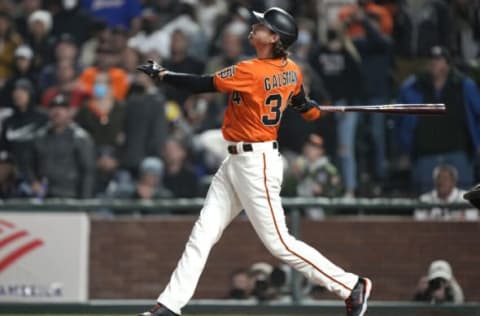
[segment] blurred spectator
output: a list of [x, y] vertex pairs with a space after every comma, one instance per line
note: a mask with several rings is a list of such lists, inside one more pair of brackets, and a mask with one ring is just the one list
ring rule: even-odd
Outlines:
[[480, 91], [474, 82], [468, 77], [456, 70], [450, 63], [451, 59], [447, 50], [442, 47], [436, 46], [432, 48], [428, 72], [412, 76], [403, 83], [399, 95], [399, 103], [446, 103], [447, 114], [436, 117], [426, 117], [406, 116], [400, 117], [399, 128], [399, 142], [402, 153], [401, 164], [407, 169], [413, 160], [413, 178], [416, 191], [425, 192], [433, 186], [433, 181], [431, 175], [435, 166], [439, 163], [447, 163], [453, 165], [458, 171], [458, 183], [461, 188], [471, 187], [473, 180], [473, 159], [478, 159], [480, 151], [480, 101]]
[[26, 40], [29, 45], [35, 53], [33, 64], [35, 70], [39, 71], [47, 64], [53, 61], [52, 50], [52, 38], [50, 34], [52, 27], [52, 17], [50, 12], [45, 10], [36, 10], [28, 17], [28, 32]]
[[264, 262], [258, 262], [251, 265], [249, 269], [249, 274], [253, 281], [253, 288], [251, 293], [257, 300], [261, 301], [265, 301], [270, 300], [274, 298], [276, 294], [271, 286], [270, 281], [270, 276], [273, 270], [273, 266], [271, 264]]
[[435, 260], [430, 264], [427, 275], [420, 278], [413, 299], [416, 301], [421, 301], [428, 302], [432, 304], [452, 303], [456, 304], [460, 304], [464, 302], [464, 296], [461, 288], [454, 276], [450, 264], [444, 260]]
[[150, 11], [145, 11], [143, 30], [136, 36], [129, 40], [129, 46], [137, 49], [144, 54], [154, 51], [160, 55], [162, 59], [167, 59], [174, 58], [171, 41], [175, 39], [172, 34], [176, 31], [181, 31], [187, 38], [187, 42], [191, 43], [191, 47], [187, 47], [189, 53], [199, 58], [205, 58], [207, 43], [201, 29], [196, 20], [194, 8], [192, 4], [185, 1], [180, 1], [176, 7], [174, 18], [157, 31], [150, 32], [155, 21], [156, 17], [154, 13]]
[[84, 31], [91, 33], [88, 40], [81, 45], [80, 60], [80, 64], [84, 67], [90, 67], [95, 63], [96, 59], [96, 54], [98, 50], [104, 49], [108, 49], [110, 45], [111, 35], [111, 31], [108, 26], [104, 21], [100, 20], [95, 20], [89, 25], [89, 30]]
[[199, 188], [198, 178], [193, 168], [188, 160], [187, 148], [181, 141], [173, 138], [170, 138], [166, 140], [163, 152], [163, 156], [165, 164], [165, 172], [163, 180], [165, 187], [173, 193], [174, 197], [196, 197], [198, 194], [198, 186]]
[[207, 41], [211, 41], [214, 35], [215, 31], [215, 23], [218, 18], [226, 13], [227, 9], [227, 5], [226, 1], [218, 0], [201, 0], [194, 2], [195, 7], [196, 17], [200, 26], [206, 37], [205, 40]]
[[92, 16], [88, 14], [86, 10], [80, 6], [79, 0], [63, 0], [61, 1], [57, 1], [59, 7], [58, 7], [53, 16], [53, 27], [52, 32], [53, 36], [57, 37], [63, 34], [68, 34], [72, 36], [79, 45], [81, 45], [88, 39], [89, 35], [88, 30], [91, 26], [92, 20], [93, 20]]
[[146, 157], [141, 163], [139, 170], [138, 180], [134, 184], [130, 177], [126, 180], [124, 175], [120, 176], [124, 178], [123, 180], [117, 175], [115, 180], [111, 182], [108, 188], [107, 193], [110, 197], [130, 199], [151, 200], [171, 197], [172, 195], [163, 185], [162, 180], [164, 169], [163, 161], [156, 157]]
[[156, 157], [146, 157], [142, 162], [140, 166], [140, 175], [136, 185], [136, 189], [134, 193], [133, 197], [138, 199], [149, 200], [161, 198], [171, 197], [171, 193], [165, 189], [162, 183], [162, 179], [164, 170], [164, 166], [162, 161]]
[[406, 57], [410, 59], [417, 56], [429, 56], [431, 47], [436, 46], [442, 46], [451, 48], [453, 43], [452, 30], [452, 14], [449, 12], [448, 1], [440, 0], [427, 0], [423, 1], [409, 0], [404, 1], [398, 1], [398, 6], [396, 11], [394, 32], [393, 34], [395, 42], [395, 54]]
[[[125, 28], [120, 26], [119, 26], [112, 28], [111, 46], [112, 50], [116, 52], [118, 55], [122, 55], [124, 52], [128, 47], [128, 29]], [[117, 66], [121, 66], [120, 62]]]
[[[324, 45], [320, 45], [315, 48], [310, 57], [310, 62], [313, 68], [322, 79], [329, 94], [332, 103], [340, 105], [345, 105], [358, 103], [362, 98], [364, 94], [362, 73], [361, 66], [361, 58], [357, 50], [352, 44], [351, 39], [345, 36], [340, 24], [332, 24], [327, 33], [327, 41]], [[345, 182], [346, 196], [354, 196], [357, 185], [357, 162], [355, 154], [355, 140], [358, 117], [358, 113], [346, 113], [336, 115], [336, 130], [338, 139], [337, 150], [343, 178]]]
[[62, 33], [57, 39], [53, 47], [53, 52], [54, 56], [53, 60], [42, 68], [39, 77], [39, 90], [43, 91], [58, 83], [57, 79], [57, 67], [59, 63], [63, 61], [67, 61], [73, 64], [75, 68], [75, 74], [80, 71], [80, 67], [78, 63], [78, 48], [77, 44], [72, 36], [66, 33]]
[[41, 103], [43, 107], [48, 107], [55, 96], [61, 93], [69, 95], [70, 105], [76, 109], [78, 109], [86, 100], [89, 96], [82, 84], [77, 79], [77, 74], [75, 65], [73, 60], [65, 59], [61, 59], [55, 65], [55, 78], [56, 84], [48, 88], [44, 93], [42, 97]]
[[[193, 137], [192, 142], [195, 147], [195, 151], [201, 156], [201, 160], [202, 165], [205, 169], [205, 173], [210, 175], [214, 173], [218, 168], [227, 156], [229, 154], [224, 150], [228, 145], [227, 141], [223, 137], [222, 132], [220, 128], [216, 128], [214, 129], [209, 129], [197, 134]], [[206, 178], [202, 178], [205, 180]]]
[[2, 150], [0, 153], [0, 200], [3, 199], [14, 198], [19, 197], [17, 178], [15, 164], [14, 160], [11, 154], [7, 150]]
[[65, 95], [57, 95], [49, 107], [50, 122], [38, 132], [34, 145], [34, 151], [30, 165], [31, 171], [29, 178], [32, 184], [32, 195], [39, 197], [84, 198], [92, 197], [94, 186], [95, 156], [93, 143], [87, 132], [72, 121], [72, 109]]
[[86, 9], [89, 13], [99, 19], [103, 20], [111, 27], [121, 26], [127, 29], [131, 28], [136, 29], [139, 24], [139, 17], [141, 10], [141, 5], [139, 0], [128, 0], [106, 1], [99, 2], [95, 0], [79, 0], [82, 7]]
[[292, 45], [291, 49], [292, 57], [295, 61], [308, 62], [309, 56], [312, 49], [313, 44], [314, 40], [314, 30], [315, 26], [314, 22], [308, 19], [299, 19], [298, 24], [298, 37], [296, 42]]
[[[368, 0], [357, 0], [357, 5], [347, 6], [340, 10], [339, 17], [347, 29], [347, 33], [360, 54], [362, 74], [365, 90], [364, 96], [367, 104], [388, 104], [392, 91], [392, 82], [391, 74], [393, 62], [392, 49], [393, 45], [391, 37], [393, 22], [392, 18], [387, 9]], [[385, 116], [380, 113], [373, 113], [366, 116], [360, 116], [361, 119], [366, 121], [363, 132], [369, 133], [372, 141], [371, 152], [373, 159], [364, 158], [369, 153], [364, 153], [359, 156], [358, 165], [362, 176], [372, 169], [374, 182], [381, 186], [386, 179], [387, 166], [386, 153]]]
[[[243, 48], [243, 40], [245, 37], [244, 30], [232, 23], [226, 26], [222, 33], [220, 48], [221, 48], [218, 54], [208, 59], [205, 68], [205, 73], [213, 73], [230, 65], [233, 65], [246, 58]], [[207, 111], [208, 111], [206, 119], [210, 121], [218, 127], [221, 126], [221, 123], [225, 109], [225, 105], [228, 101], [228, 95], [215, 93], [216, 94], [202, 94], [202, 97], [206, 99], [207, 103], [209, 103]]]
[[455, 45], [453, 53], [456, 57], [457, 56], [466, 63], [470, 63], [479, 56], [480, 50], [480, 46], [479, 42], [480, 36], [480, 1], [454, 0], [450, 2], [450, 10], [453, 11], [452, 25], [453, 40]]
[[89, 67], [84, 70], [80, 77], [80, 82], [85, 86], [85, 90], [95, 95], [95, 84], [98, 76], [107, 74], [108, 78], [108, 88], [116, 101], [123, 101], [127, 94], [129, 88], [128, 77], [124, 70], [116, 66], [118, 55], [110, 48], [100, 49], [97, 50], [97, 59], [96, 66]]
[[[250, 30], [251, 19], [252, 17], [250, 11], [241, 2], [231, 1], [232, 2], [227, 2], [228, 8], [227, 12], [219, 17], [214, 26], [214, 30], [213, 37], [210, 42], [209, 53], [211, 55], [218, 54], [219, 46], [218, 44], [219, 40], [223, 35], [224, 30], [229, 29], [234, 29], [237, 34], [243, 34], [243, 50], [245, 54], [254, 55], [254, 52], [247, 43], [247, 35]], [[256, 8], [259, 10], [263, 10], [263, 8]]]
[[9, 78], [12, 74], [13, 70], [12, 66], [14, 59], [14, 53], [17, 48], [21, 43], [22, 39], [19, 34], [15, 30], [14, 23], [12, 20], [11, 16], [4, 12], [0, 12], [0, 40], [2, 43], [2, 49], [0, 52], [0, 86], [2, 86]]
[[94, 141], [97, 146], [105, 146], [118, 147], [123, 145], [125, 136], [124, 133], [125, 105], [114, 99], [114, 90], [108, 74], [104, 73], [99, 73], [95, 78], [92, 97], [87, 100], [77, 113], [75, 120], [81, 126], [91, 135]]
[[19, 45], [15, 51], [15, 58], [13, 66], [14, 71], [11, 77], [5, 83], [1, 90], [0, 95], [0, 101], [2, 106], [9, 107], [13, 107], [12, 94], [15, 84], [19, 79], [25, 79], [29, 81], [32, 85], [32, 102], [36, 102], [38, 98], [37, 73], [33, 69], [33, 52], [28, 45]]
[[156, 32], [159, 22], [159, 17], [157, 13], [151, 8], [146, 8], [142, 9], [140, 17], [141, 19], [139, 32], [132, 36], [128, 40], [128, 46], [144, 54], [157, 49], [155, 46], [156, 45], [154, 37], [159, 33]]
[[[434, 190], [423, 194], [419, 198], [421, 202], [440, 203], [458, 203], [465, 202], [464, 195], [467, 191], [457, 188], [458, 173], [455, 167], [448, 165], [439, 165], [433, 170]], [[431, 209], [419, 209], [415, 210], [415, 217], [417, 220], [434, 219], [439, 219], [448, 220], [452, 219], [457, 220], [478, 220], [479, 217], [478, 210], [474, 209], [466, 209], [454, 210], [447, 208], [436, 207]]]
[[[123, 69], [127, 74], [127, 78], [129, 85], [135, 82], [136, 77], [138, 72], [136, 68], [141, 62], [142, 55], [136, 50], [132, 48], [128, 47], [123, 50], [120, 56], [120, 64]], [[129, 95], [132, 91], [131, 85], [128, 93]]]
[[393, 21], [388, 10], [381, 6], [376, 4], [371, 0], [356, 0], [357, 4], [347, 5], [340, 9], [339, 14], [339, 19], [343, 22], [347, 29], [348, 36], [352, 38], [361, 37], [365, 37], [368, 32], [368, 26], [364, 22], [367, 16], [376, 19], [379, 25], [379, 30], [386, 35], [391, 35], [393, 28]]
[[[201, 62], [189, 55], [188, 50], [190, 43], [186, 34], [181, 29], [177, 29], [172, 32], [170, 44], [171, 57], [164, 62], [165, 67], [174, 72], [199, 74], [203, 73], [205, 65]], [[170, 87], [166, 91], [167, 100], [173, 100], [182, 106], [187, 98], [191, 94], [187, 91], [175, 87]]]
[[227, 298], [229, 299], [244, 300], [248, 300], [252, 298], [251, 293], [253, 289], [253, 281], [250, 275], [248, 270], [244, 269], [237, 269], [231, 274], [230, 281], [231, 282], [229, 292]]
[[125, 122], [125, 104], [118, 102], [114, 99], [109, 77], [106, 73], [101, 73], [96, 76], [93, 91], [93, 96], [87, 100], [78, 111], [75, 118], [76, 122], [90, 134], [96, 146], [97, 156], [97, 175], [96, 188], [95, 192], [103, 192], [115, 173], [119, 165], [119, 151], [125, 140], [124, 126]]
[[[325, 149], [329, 155], [335, 155], [336, 141], [336, 128], [334, 116], [323, 112], [320, 119], [309, 122], [305, 121], [297, 112], [287, 107], [282, 116], [282, 122], [279, 129], [278, 139], [280, 144], [280, 150], [285, 154], [301, 154], [303, 149], [303, 144], [307, 141], [310, 134], [315, 133], [320, 134], [325, 136]], [[305, 91], [305, 95], [319, 102], [319, 104], [330, 104], [330, 97], [324, 85], [323, 81], [315, 72], [309, 64], [299, 63], [301, 69], [303, 74], [303, 86]]]
[[131, 96], [126, 100], [125, 121], [125, 137], [124, 158], [123, 165], [135, 175], [140, 164], [143, 159], [148, 156], [160, 156], [168, 131], [168, 124], [165, 111], [165, 98], [163, 94], [152, 80], [143, 73], [137, 72], [135, 80], [132, 84], [132, 91]]
[[42, 0], [20, 0], [17, 7], [18, 11], [17, 16], [15, 19], [15, 23], [16, 29], [21, 36], [21, 37], [26, 38], [28, 34], [28, 21], [27, 23], [28, 18], [33, 12], [42, 8]]
[[[329, 160], [325, 153], [323, 145], [323, 138], [313, 133], [303, 147], [303, 156], [292, 163], [297, 164], [294, 168], [299, 172], [298, 178], [297, 191], [298, 196], [311, 197], [337, 197], [341, 195], [342, 191], [341, 179], [337, 169]], [[317, 207], [306, 208], [305, 212], [308, 218], [317, 220], [325, 218], [324, 209]]]
[[33, 86], [31, 82], [24, 78], [17, 80], [14, 85], [13, 90], [11, 90], [12, 100], [14, 107], [14, 114], [5, 120], [2, 128], [0, 144], [0, 148], [9, 150], [15, 157], [16, 165], [20, 174], [23, 176], [29, 165], [31, 151], [35, 135], [39, 128], [46, 124], [48, 118], [46, 114], [39, 110], [33, 100]]

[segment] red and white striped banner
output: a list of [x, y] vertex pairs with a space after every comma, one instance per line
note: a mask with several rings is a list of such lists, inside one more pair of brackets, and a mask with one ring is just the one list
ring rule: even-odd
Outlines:
[[0, 217], [0, 302], [80, 302], [88, 300], [88, 265], [89, 233], [89, 220], [86, 214], [78, 213], [27, 213], [1, 212]]

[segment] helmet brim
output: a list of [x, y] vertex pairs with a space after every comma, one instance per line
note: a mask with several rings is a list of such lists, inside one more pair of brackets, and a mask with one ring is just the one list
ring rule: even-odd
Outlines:
[[266, 21], [264, 17], [264, 13], [261, 13], [256, 11], [252, 11], [252, 12], [254, 16], [258, 22], [264, 25], [269, 29], [274, 32], [275, 32], [272, 26]]

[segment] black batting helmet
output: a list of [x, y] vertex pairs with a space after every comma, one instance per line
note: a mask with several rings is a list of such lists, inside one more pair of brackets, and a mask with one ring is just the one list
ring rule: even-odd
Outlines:
[[266, 26], [271, 30], [279, 35], [281, 43], [287, 48], [297, 39], [298, 29], [296, 23], [294, 19], [289, 13], [282, 9], [277, 7], [273, 7], [262, 13], [254, 11], [253, 10], [253, 14], [258, 21]]

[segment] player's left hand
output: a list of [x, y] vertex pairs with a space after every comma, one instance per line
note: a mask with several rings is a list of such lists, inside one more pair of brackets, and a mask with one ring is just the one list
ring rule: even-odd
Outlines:
[[136, 69], [143, 72], [152, 78], [156, 80], [161, 80], [161, 73], [166, 71], [166, 68], [165, 68], [156, 62], [152, 60], [148, 60], [147, 63], [137, 66]]

